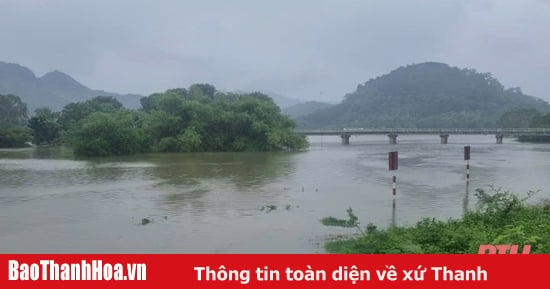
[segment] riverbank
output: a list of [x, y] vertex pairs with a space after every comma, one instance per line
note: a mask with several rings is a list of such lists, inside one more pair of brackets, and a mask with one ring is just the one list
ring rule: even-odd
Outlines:
[[[497, 191], [491, 195], [479, 189], [476, 194], [479, 200], [478, 207], [475, 211], [466, 212], [462, 218], [443, 221], [432, 218], [423, 219], [413, 226], [399, 226], [381, 230], [377, 229], [373, 224], [369, 224], [360, 236], [344, 240], [329, 241], [326, 245], [327, 251], [333, 253], [382, 254], [416, 253], [433, 254], [473, 254], [477, 253], [481, 244], [518, 244], [520, 248], [524, 245], [531, 245], [531, 253], [538, 253], [545, 254], [550, 253], [550, 201], [543, 201], [534, 205], [524, 203], [534, 192], [530, 192], [527, 198], [521, 199], [516, 195], [506, 191]], [[350, 218], [346, 220], [342, 220], [344, 224], [357, 223], [351, 213]]]
[[521, 135], [523, 136], [520, 136], [516, 139], [520, 142], [535, 143], [550, 143], [550, 135]]

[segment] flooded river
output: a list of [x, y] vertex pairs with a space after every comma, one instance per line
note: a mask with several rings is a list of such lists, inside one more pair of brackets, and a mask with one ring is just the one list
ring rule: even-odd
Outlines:
[[[460, 217], [466, 207], [475, 208], [475, 189], [497, 187], [524, 195], [530, 190], [540, 190], [531, 201], [550, 198], [550, 145], [517, 143], [512, 138], [497, 146], [493, 135], [451, 135], [447, 145], [439, 144], [439, 135], [399, 135], [397, 145], [389, 145], [387, 136], [352, 136], [350, 146], [341, 146], [339, 137], [310, 137], [311, 148], [301, 153], [232, 153], [150, 154], [127, 157], [92, 159], [75, 159], [69, 149], [43, 148], [0, 150], [0, 251], [7, 253], [321, 253], [325, 240], [339, 234], [355, 233], [353, 229], [325, 227], [318, 220], [327, 216], [346, 217], [345, 209], [351, 207], [364, 225], [370, 222], [385, 228], [393, 222], [399, 225], [410, 225], [424, 217], [434, 217], [443, 219]], [[462, 148], [471, 145], [471, 178], [469, 192], [465, 187], [466, 173]], [[388, 151], [399, 151], [399, 170], [388, 172]], [[397, 199], [392, 210], [391, 179], [394, 174], [397, 178]]]

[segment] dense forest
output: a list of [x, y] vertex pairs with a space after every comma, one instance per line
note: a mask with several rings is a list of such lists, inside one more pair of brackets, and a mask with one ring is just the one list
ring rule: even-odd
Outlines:
[[163, 93], [156, 93], [141, 99], [142, 108], [137, 110], [127, 109], [112, 96], [99, 96], [86, 101], [70, 103], [57, 113], [45, 108], [37, 109], [32, 117], [28, 118], [26, 106], [19, 97], [12, 95], [0, 95], [0, 113], [2, 117], [0, 125], [0, 147], [15, 147], [22, 146], [31, 141], [36, 145], [62, 143], [72, 146], [77, 155], [94, 156], [122, 155], [152, 151], [169, 152], [299, 150], [307, 147], [306, 137], [294, 132], [295, 123], [282, 113], [278, 107], [269, 96], [259, 93], [250, 93], [238, 94], [217, 92], [214, 86], [207, 84], [194, 84], [187, 89], [181, 88], [169, 90]]
[[[488, 73], [479, 73], [472, 69], [461, 69], [440, 63], [429, 62], [401, 67], [388, 74], [370, 80], [358, 86], [355, 92], [347, 94], [340, 104], [323, 109], [297, 119], [300, 127], [310, 128], [375, 127], [463, 128], [498, 127], [501, 116], [508, 111], [521, 109], [528, 113], [531, 108], [543, 113], [550, 111], [550, 105], [543, 100], [523, 94], [519, 88], [505, 89], [502, 84]], [[513, 125], [515, 127], [522, 127], [526, 122]]]

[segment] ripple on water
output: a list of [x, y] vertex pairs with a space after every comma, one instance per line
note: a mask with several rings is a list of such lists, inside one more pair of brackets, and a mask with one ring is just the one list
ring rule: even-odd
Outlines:
[[110, 162], [106, 163], [94, 164], [94, 167], [99, 168], [122, 168], [120, 169], [129, 168], [149, 168], [156, 167], [156, 165], [151, 163], [145, 162]]
[[69, 160], [41, 159], [0, 159], [0, 169], [13, 170], [22, 170], [49, 171], [66, 170], [77, 169], [81, 169], [88, 165], [86, 161]]

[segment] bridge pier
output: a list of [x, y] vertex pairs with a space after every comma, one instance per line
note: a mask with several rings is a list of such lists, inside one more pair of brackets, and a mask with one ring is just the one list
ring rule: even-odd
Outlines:
[[341, 144], [344, 145], [348, 145], [350, 144], [350, 140], [351, 134], [342, 134], [340, 135], [341, 139]]
[[397, 144], [397, 137], [398, 135], [394, 133], [389, 133], [391, 134], [388, 134], [389, 139], [389, 143], [392, 144]]
[[496, 136], [496, 143], [499, 144], [503, 144], [503, 140], [504, 134], [500, 133], [497, 133]]
[[441, 144], [448, 144], [448, 140], [449, 134], [440, 134]]

